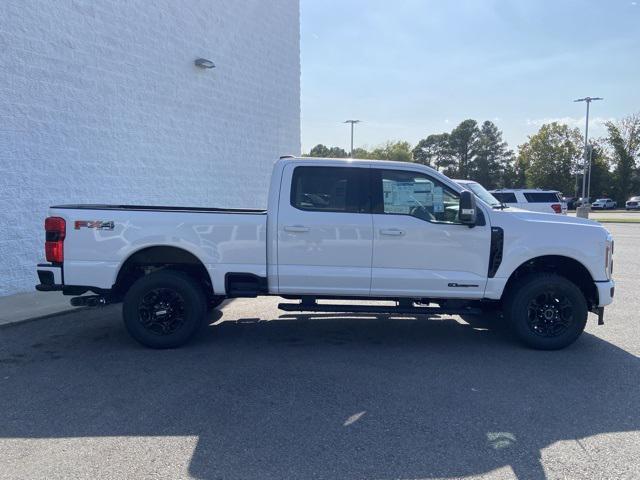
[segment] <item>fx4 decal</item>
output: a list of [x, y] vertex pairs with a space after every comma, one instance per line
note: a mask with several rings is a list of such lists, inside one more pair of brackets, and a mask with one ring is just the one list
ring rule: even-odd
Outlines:
[[114, 230], [114, 221], [94, 221], [76, 220], [74, 225], [76, 230], [83, 228], [94, 228], [100, 230]]

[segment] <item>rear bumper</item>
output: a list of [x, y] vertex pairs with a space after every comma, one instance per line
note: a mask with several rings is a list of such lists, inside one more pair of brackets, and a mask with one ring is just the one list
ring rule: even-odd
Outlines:
[[41, 291], [61, 291], [63, 288], [63, 280], [62, 267], [57, 265], [49, 264], [38, 264], [37, 268], [37, 272], [40, 283], [35, 286], [36, 290]]
[[598, 306], [603, 307], [612, 303], [615, 291], [615, 282], [612, 280], [607, 281], [595, 282], [596, 287], [598, 291]]

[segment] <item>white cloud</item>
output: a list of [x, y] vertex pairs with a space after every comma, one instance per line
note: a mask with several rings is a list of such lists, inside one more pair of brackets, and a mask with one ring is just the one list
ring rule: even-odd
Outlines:
[[[544, 124], [555, 122], [573, 127], [584, 128], [585, 122], [585, 116], [579, 117], [574, 117], [566, 116], [564, 117], [552, 117], [533, 119], [527, 119], [526, 124], [530, 126], [540, 127]], [[597, 116], [589, 118], [589, 127], [598, 130], [604, 130], [606, 122], [617, 120], [613, 117], [602, 117]]]

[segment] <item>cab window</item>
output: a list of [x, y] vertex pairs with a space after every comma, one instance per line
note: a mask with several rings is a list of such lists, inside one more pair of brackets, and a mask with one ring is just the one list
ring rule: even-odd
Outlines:
[[304, 166], [306, 167], [296, 167], [293, 173], [290, 202], [292, 206], [298, 209], [308, 211], [354, 213], [369, 213], [368, 174], [369, 168], [329, 167]]
[[374, 170], [373, 174], [374, 188], [374, 213], [383, 214], [408, 215], [427, 221], [435, 223], [459, 223], [458, 216], [460, 198], [459, 194], [435, 179], [421, 173], [397, 170]]

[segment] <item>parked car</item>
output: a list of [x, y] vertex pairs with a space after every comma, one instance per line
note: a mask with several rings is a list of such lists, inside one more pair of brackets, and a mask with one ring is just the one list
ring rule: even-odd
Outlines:
[[596, 201], [591, 204], [591, 209], [594, 210], [600, 210], [615, 209], [617, 206], [617, 202], [609, 198], [597, 198]]
[[629, 199], [625, 204], [625, 209], [628, 210], [639, 210], [640, 208], [640, 196], [634, 196]]
[[[522, 342], [537, 349], [558, 349], [575, 342], [585, 327], [589, 311], [596, 313], [601, 324], [605, 306], [612, 302], [615, 286], [612, 276], [613, 237], [597, 221], [535, 212], [497, 210], [441, 173], [421, 164], [384, 161], [285, 157], [274, 164], [266, 210], [111, 205], [60, 205], [51, 207], [44, 224], [46, 261], [37, 267], [40, 291], [57, 291], [73, 296], [72, 305], [94, 306], [123, 301], [123, 321], [129, 333], [141, 344], [155, 348], [173, 348], [188, 342], [206, 319], [208, 308], [215, 308], [226, 298], [277, 295], [291, 301], [278, 304], [281, 310], [308, 312], [354, 312], [412, 314], [475, 314], [487, 309], [501, 310]], [[370, 303], [320, 302], [315, 300], [366, 300]]]
[[489, 192], [502, 203], [511, 206], [527, 210], [547, 213], [566, 214], [567, 210], [567, 204], [561, 199], [560, 192], [553, 190], [529, 189], [497, 189]]

